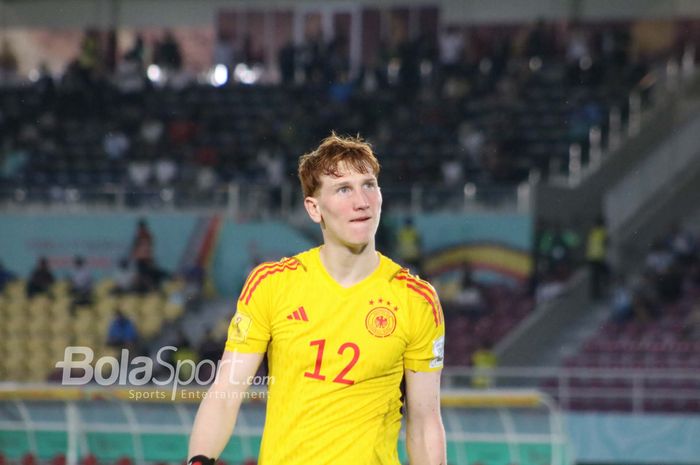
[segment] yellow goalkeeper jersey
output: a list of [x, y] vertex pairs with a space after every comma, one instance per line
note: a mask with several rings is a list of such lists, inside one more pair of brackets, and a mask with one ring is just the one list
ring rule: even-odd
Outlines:
[[443, 366], [444, 326], [442, 311], [435, 291], [430, 284], [413, 276], [389, 259], [380, 255], [380, 264], [370, 276], [352, 287], [343, 288], [329, 275], [322, 264], [318, 247], [278, 262], [262, 264], [252, 271], [243, 287], [229, 330], [226, 350], [247, 353], [268, 353], [270, 381], [265, 425], [259, 459], [260, 465], [350, 465], [399, 464], [397, 446], [402, 414], [400, 385], [405, 369], [428, 372], [440, 370]]

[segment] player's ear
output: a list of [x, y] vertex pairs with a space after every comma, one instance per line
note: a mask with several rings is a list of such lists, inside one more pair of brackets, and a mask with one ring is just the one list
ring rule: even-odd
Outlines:
[[322, 219], [319, 207], [318, 201], [315, 197], [309, 196], [304, 199], [304, 206], [310, 218], [316, 223], [321, 223]]

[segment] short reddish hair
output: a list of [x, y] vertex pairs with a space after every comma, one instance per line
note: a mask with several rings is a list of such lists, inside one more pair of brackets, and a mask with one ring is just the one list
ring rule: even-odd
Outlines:
[[347, 137], [339, 136], [332, 132], [330, 136], [324, 139], [318, 147], [312, 152], [302, 155], [299, 160], [298, 173], [302, 188], [304, 197], [313, 196], [321, 185], [321, 175], [327, 175], [337, 177], [341, 176], [338, 170], [341, 163], [345, 163], [359, 173], [371, 173], [378, 177], [380, 169], [379, 163], [372, 150], [371, 145], [359, 137]]

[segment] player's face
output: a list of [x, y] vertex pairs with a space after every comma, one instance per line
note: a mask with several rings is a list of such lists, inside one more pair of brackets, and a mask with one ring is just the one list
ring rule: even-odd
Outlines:
[[348, 166], [340, 166], [339, 171], [341, 176], [337, 177], [321, 175], [321, 185], [316, 195], [305, 200], [305, 204], [312, 220], [321, 224], [325, 243], [332, 242], [352, 247], [365, 246], [373, 240], [377, 230], [381, 214], [382, 196], [375, 176], [370, 173], [360, 173]]

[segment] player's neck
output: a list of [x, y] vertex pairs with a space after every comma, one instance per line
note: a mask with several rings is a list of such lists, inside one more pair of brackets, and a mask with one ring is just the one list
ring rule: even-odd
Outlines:
[[326, 243], [320, 248], [320, 256], [322, 264], [330, 276], [339, 284], [344, 287], [350, 287], [362, 281], [376, 269], [380, 261], [379, 257], [374, 246], [374, 241], [361, 248], [355, 249], [336, 244]]

